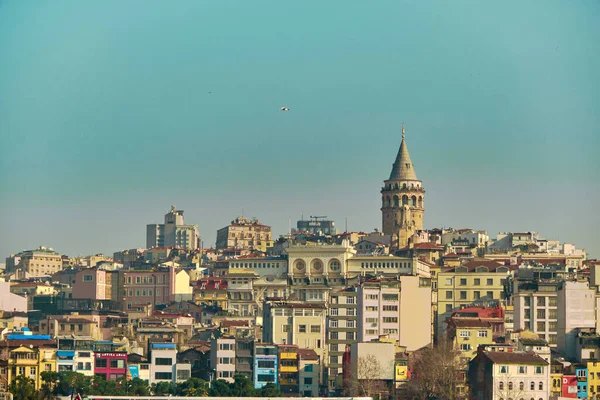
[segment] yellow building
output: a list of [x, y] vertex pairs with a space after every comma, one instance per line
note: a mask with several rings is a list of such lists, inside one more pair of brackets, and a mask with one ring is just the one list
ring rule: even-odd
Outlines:
[[596, 398], [593, 396], [600, 396], [600, 362], [592, 361], [587, 361], [588, 375], [588, 394], [589, 398]]
[[43, 276], [50, 276], [59, 271], [62, 270], [62, 256], [56, 252], [51, 248], [47, 248], [41, 245], [38, 249], [25, 251], [17, 255], [20, 257], [20, 261], [16, 268], [17, 271], [21, 273], [26, 273], [34, 277]]
[[1, 316], [0, 317], [0, 329], [8, 329], [10, 332], [16, 328], [20, 329], [28, 327], [28, 317], [26, 313], [10, 312], [0, 312]]
[[242, 216], [235, 219], [227, 226], [218, 230], [217, 232], [216, 249], [225, 249], [232, 248], [241, 249], [258, 250], [262, 252], [266, 252], [268, 248], [272, 248], [273, 246], [271, 227], [266, 225], [260, 224], [258, 220], [254, 219], [249, 219]]
[[36, 391], [40, 389], [42, 384], [41, 373], [45, 371], [56, 371], [56, 354], [55, 349], [49, 348], [36, 348], [27, 347], [23, 345], [9, 352], [8, 367], [8, 381], [9, 385], [18, 375], [23, 375], [33, 380], [35, 385]]
[[483, 345], [492, 343], [492, 328], [489, 322], [480, 320], [475, 318], [451, 318], [448, 323], [448, 339], [452, 341], [453, 348], [459, 352], [458, 357], [460, 357], [461, 365], [465, 365], [476, 356], [479, 345]]
[[455, 268], [446, 269], [437, 274], [437, 326], [438, 332], [443, 332], [445, 321], [451, 316], [452, 312], [477, 302], [483, 303], [494, 300], [498, 301], [503, 305], [505, 298], [504, 285], [509, 273], [509, 268], [495, 261], [483, 260], [473, 260]]
[[203, 304], [209, 306], [217, 306], [223, 310], [227, 310], [228, 304], [227, 280], [222, 278], [210, 277], [198, 280], [193, 288], [193, 299], [196, 304]]

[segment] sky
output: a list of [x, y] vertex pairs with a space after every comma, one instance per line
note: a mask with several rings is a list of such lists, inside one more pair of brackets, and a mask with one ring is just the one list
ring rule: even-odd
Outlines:
[[479, 0], [377, 1], [264, 1], [40, 0], [35, 2], [0, 0], [0, 261], [12, 253], [45, 245], [71, 257], [145, 246], [145, 224], [161, 222], [172, 204], [185, 211], [186, 223], [197, 224], [205, 246], [215, 245], [216, 231], [243, 213], [273, 227], [274, 237], [284, 233], [303, 215], [327, 215], [342, 229], [369, 231], [381, 227], [380, 190], [389, 174], [400, 143], [402, 121], [414, 167], [425, 188], [425, 228], [443, 227], [485, 229], [493, 237], [503, 231], [538, 231], [543, 237], [573, 243], [599, 258], [600, 138], [600, 1], [545, 0], [485, 2]]

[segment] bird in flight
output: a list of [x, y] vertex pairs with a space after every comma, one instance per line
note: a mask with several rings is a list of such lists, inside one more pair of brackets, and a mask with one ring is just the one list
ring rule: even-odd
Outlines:
[[288, 111], [291, 110], [287, 107], [281, 107], [281, 111]]

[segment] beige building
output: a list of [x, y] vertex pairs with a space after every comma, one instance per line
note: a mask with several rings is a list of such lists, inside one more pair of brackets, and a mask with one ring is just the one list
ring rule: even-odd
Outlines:
[[424, 210], [424, 197], [425, 191], [421, 182], [417, 177], [405, 140], [404, 125], [402, 131], [402, 141], [389, 178], [384, 181], [384, 186], [381, 190], [382, 198], [382, 216], [383, 234], [392, 235], [392, 248], [403, 248], [409, 246], [409, 239], [418, 231], [423, 230]]
[[172, 247], [190, 250], [198, 249], [200, 240], [197, 225], [186, 225], [184, 222], [184, 210], [177, 210], [175, 205], [172, 205], [170, 211], [164, 216], [164, 224], [151, 224], [147, 225], [147, 235], [146, 244], [147, 248], [160, 247]]
[[345, 240], [340, 244], [331, 244], [307, 242], [306, 244], [290, 244], [285, 250], [288, 256], [288, 277], [291, 278], [292, 285], [304, 285], [309, 283], [312, 285], [322, 285], [327, 281], [329, 285], [343, 285], [345, 281], [347, 272], [347, 260], [351, 258], [356, 252], [349, 242]]
[[[319, 304], [307, 304], [302, 302], [267, 300], [264, 306], [263, 329], [263, 341], [267, 343], [297, 345], [303, 348], [313, 348], [321, 360], [327, 360], [327, 348], [325, 344], [325, 330], [326, 309], [325, 305]], [[324, 381], [320, 376], [320, 382]]]
[[505, 299], [504, 290], [505, 280], [509, 278], [510, 268], [494, 261], [484, 260], [475, 260], [454, 268], [448, 268], [438, 273], [437, 282], [437, 331], [441, 333], [444, 329], [444, 323], [451, 315], [453, 311], [477, 302], [483, 303], [497, 301], [503, 303]]
[[56, 252], [51, 248], [47, 248], [41, 245], [38, 249], [25, 251], [15, 256], [10, 256], [20, 258], [19, 263], [15, 266], [15, 270], [20, 274], [28, 274], [33, 277], [50, 276], [53, 274], [62, 270], [62, 256]]
[[331, 293], [330, 300], [328, 305], [327, 328], [327, 342], [329, 358], [328, 367], [328, 386], [331, 391], [337, 388], [342, 388], [343, 383], [342, 378], [342, 370], [343, 368], [342, 359], [347, 346], [357, 341], [357, 303], [356, 298], [357, 294], [356, 287], [335, 288]]
[[258, 250], [264, 252], [269, 248], [273, 247], [273, 243], [271, 227], [266, 225], [260, 224], [257, 219], [249, 219], [242, 216], [235, 219], [227, 226], [218, 230], [217, 234], [216, 249], [226, 249], [230, 248]]

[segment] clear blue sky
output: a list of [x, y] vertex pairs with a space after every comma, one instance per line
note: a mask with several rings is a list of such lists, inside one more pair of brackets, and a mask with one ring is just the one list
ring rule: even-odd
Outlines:
[[198, 224], [206, 246], [214, 242], [217, 230], [242, 212], [273, 226], [275, 234], [286, 233], [289, 216], [328, 215], [342, 227], [347, 216], [349, 229], [369, 231], [381, 225], [379, 188], [389, 173], [400, 142], [400, 125], [405, 120], [409, 148], [418, 176], [427, 188], [425, 226], [486, 229], [492, 237], [499, 231], [536, 230], [546, 237], [574, 243], [600, 257], [600, 151], [600, 3], [595, 0], [466, 1], [183, 1], [36, 1], [0, 0], [0, 257], [44, 244], [70, 256], [145, 246], [145, 224], [160, 222], [172, 203], [185, 210], [186, 222]]

